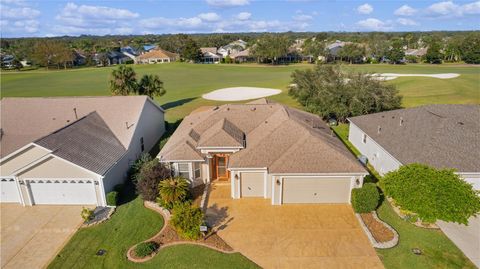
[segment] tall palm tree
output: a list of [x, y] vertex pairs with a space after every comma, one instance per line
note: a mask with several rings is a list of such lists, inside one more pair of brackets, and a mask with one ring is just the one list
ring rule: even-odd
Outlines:
[[141, 95], [146, 95], [153, 99], [155, 95], [156, 96], [161, 96], [165, 94], [166, 92], [164, 88], [163, 87], [163, 83], [160, 79], [158, 75], [144, 75], [141, 79], [139, 84], [138, 87], [138, 94]]
[[163, 180], [159, 184], [159, 191], [160, 197], [166, 204], [171, 204], [175, 202], [184, 200], [187, 196], [188, 192], [188, 182], [183, 178], [178, 177], [176, 178], [172, 178]]
[[137, 89], [136, 74], [133, 68], [125, 66], [126, 65], [121, 65], [117, 70], [113, 70], [111, 74], [110, 85], [110, 90], [113, 95], [123, 95], [125, 96], [131, 93], [136, 92]]

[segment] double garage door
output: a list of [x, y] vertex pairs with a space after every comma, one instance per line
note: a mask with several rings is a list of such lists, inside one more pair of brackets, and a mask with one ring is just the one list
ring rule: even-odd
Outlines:
[[349, 203], [351, 183], [350, 178], [335, 178], [313, 177], [286, 177], [283, 181], [283, 203]]
[[21, 201], [19, 191], [17, 185], [17, 184], [14, 178], [1, 178], [0, 183], [0, 202], [7, 203], [20, 203]]

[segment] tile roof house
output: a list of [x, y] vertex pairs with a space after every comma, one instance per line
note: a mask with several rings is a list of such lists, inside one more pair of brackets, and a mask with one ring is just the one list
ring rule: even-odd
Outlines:
[[477, 189], [480, 189], [480, 105], [428, 105], [414, 108], [402, 109], [349, 118], [350, 125], [349, 140], [361, 153], [367, 157], [370, 164], [381, 174], [398, 169], [402, 165], [412, 163], [423, 163], [438, 168], [453, 168]]
[[201, 53], [201, 57], [200, 62], [203, 63], [219, 63], [223, 57], [221, 54], [219, 54], [216, 47], [203, 47], [205, 48], [200, 48]]
[[177, 61], [179, 59], [179, 55], [165, 50], [159, 49], [153, 49], [137, 57], [136, 58], [136, 63], [146, 63], [150, 64], [157, 63], [168, 63]]
[[164, 131], [164, 110], [146, 96], [114, 96], [112, 97], [66, 97], [44, 98], [3, 98], [0, 103], [1, 116], [0, 127], [0, 172], [1, 202], [20, 203], [24, 205], [45, 204], [86, 204], [106, 206], [105, 194], [113, 190], [114, 186], [123, 182], [130, 165], [143, 152], [150, 150], [157, 142]]
[[177, 174], [186, 178], [194, 185], [215, 181], [225, 181], [231, 184], [231, 196], [235, 199], [245, 197], [261, 197], [272, 200], [272, 204], [295, 203], [349, 203], [351, 189], [362, 185], [363, 179], [367, 172], [318, 116], [263, 99], [245, 104], [229, 104], [218, 107], [210, 107], [195, 111], [185, 118], [158, 155], [161, 162], [168, 163]]

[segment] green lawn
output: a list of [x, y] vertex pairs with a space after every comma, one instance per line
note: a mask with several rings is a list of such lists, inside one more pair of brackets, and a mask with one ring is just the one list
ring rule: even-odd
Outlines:
[[[133, 263], [127, 260], [126, 252], [131, 246], [144, 240], [156, 234], [163, 225], [163, 219], [159, 214], [144, 207], [140, 198], [130, 197], [131, 201], [119, 206], [110, 220], [96, 226], [80, 229], [47, 268], [83, 268], [87, 269], [94, 268], [258, 268], [258, 266], [240, 254], [224, 254], [204, 247], [189, 245], [178, 245], [163, 249], [150, 261], [140, 264]], [[94, 254], [100, 249], [108, 250], [106, 255], [99, 257]]]
[[[384, 200], [377, 210], [378, 216], [393, 227], [399, 234], [399, 244], [393, 248], [389, 249], [376, 249], [377, 253], [387, 269], [393, 269], [414, 268], [418, 269], [441, 268], [476, 268], [466, 256], [439, 230], [434, 230], [419, 228], [408, 222], [401, 219], [393, 210], [389, 202]], [[348, 141], [348, 124], [341, 124], [338, 126], [334, 127], [335, 132], [352, 152], [359, 153], [357, 149]], [[423, 254], [419, 256], [411, 252], [411, 248], [418, 248], [422, 250]]]
[[[167, 94], [161, 97], [157, 101], [169, 110], [166, 116], [168, 121], [174, 121], [183, 117], [199, 106], [221, 104], [221, 102], [208, 101], [201, 98], [202, 94], [219, 88], [235, 86], [251, 86], [276, 88], [286, 90], [291, 80], [291, 72], [296, 69], [310, 68], [314, 65], [304, 64], [285, 66], [237, 65], [204, 65], [180, 63], [145, 65], [133, 66], [138, 75], [149, 74], [158, 74], [165, 84]], [[404, 98], [403, 105], [407, 107], [433, 103], [480, 103], [480, 68], [472, 66], [434, 65], [385, 65], [343, 65], [348, 70], [354, 70], [366, 72], [427, 73], [447, 73], [452, 72], [462, 74], [458, 78], [446, 80], [414, 77], [398, 78], [388, 82], [397, 85]], [[103, 68], [85, 68], [62, 71], [46, 71], [42, 70], [21, 72], [1, 72], [1, 96], [70, 96], [93, 95], [109, 95], [108, 86], [109, 75], [113, 67]], [[292, 106], [299, 106], [285, 91], [278, 95], [270, 98]]]

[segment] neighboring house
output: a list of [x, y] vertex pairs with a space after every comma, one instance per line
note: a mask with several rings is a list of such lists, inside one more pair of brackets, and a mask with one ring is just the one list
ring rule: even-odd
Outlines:
[[214, 181], [222, 181], [231, 183], [231, 198], [236, 199], [247, 197], [260, 197], [271, 200], [272, 205], [295, 203], [350, 203], [350, 196], [352, 188], [362, 187], [363, 178], [367, 173], [363, 166], [357, 161], [323, 121], [318, 116], [263, 99], [245, 104], [229, 104], [218, 107], [204, 107], [193, 112], [185, 118], [158, 155], [160, 161], [168, 164], [177, 175], [187, 178], [193, 186]]
[[125, 182], [130, 165], [144, 152], [147, 152], [156, 145], [164, 130], [164, 110], [146, 96], [115, 96], [111, 97], [69, 97], [47, 98], [5, 98], [1, 99], [0, 178], [1, 202], [19, 203], [25, 205], [48, 204], [84, 204], [106, 206], [106, 193], [112, 191], [115, 185]]
[[73, 50], [73, 54], [74, 58], [73, 61], [73, 65], [76, 66], [84, 65], [86, 64], [86, 60], [87, 58], [83, 53], [78, 50]]
[[120, 48], [120, 52], [124, 54], [125, 56], [129, 57], [132, 61], [136, 62], [136, 58], [139, 54], [135, 49], [130, 46], [128, 46]]
[[137, 57], [136, 58], [136, 63], [150, 64], [159, 63], [168, 63], [177, 61], [179, 59], [179, 55], [178, 54], [167, 51], [160, 49], [154, 49], [141, 55]]
[[150, 45], [145, 45], [143, 46], [143, 50], [144, 52], [148, 52], [149, 51], [157, 48], [159, 46], [155, 45], [152, 45], [148, 44]]
[[480, 105], [429, 105], [414, 108], [402, 109], [349, 118], [350, 125], [349, 140], [360, 152], [368, 158], [368, 162], [382, 175], [388, 172], [398, 169], [401, 165], [413, 163], [422, 163], [438, 168], [452, 168], [468, 182], [473, 184], [475, 189], [480, 190], [480, 140], [479, 136], [480, 124]]
[[238, 52], [230, 54], [231, 59], [236, 62], [240, 63], [245, 62], [253, 62], [256, 60], [255, 57], [251, 56], [250, 53], [250, 49], [245, 49], [245, 50]]
[[207, 47], [205, 48], [200, 48], [202, 56], [201, 54], [200, 64], [201, 63], [208, 63], [206, 64], [213, 63], [219, 63], [223, 57], [222, 55], [217, 53], [217, 48], [213, 47]]
[[14, 67], [14, 63], [15, 57], [12, 55], [3, 55], [1, 58], [1, 64], [2, 68], [12, 68]]
[[419, 49], [409, 49], [405, 50], [405, 56], [414, 56], [420, 58], [426, 55], [427, 51], [427, 48], [421, 48]]
[[133, 61], [131, 58], [124, 54], [118, 51], [109, 51], [111, 52], [107, 52], [107, 56], [111, 65], [121, 64], [125, 64]]
[[239, 39], [219, 48], [217, 52], [217, 53], [223, 55], [221, 56], [225, 57], [232, 54], [240, 52], [246, 49], [247, 44], [248, 43], [244, 41], [240, 39]]
[[345, 42], [337, 40], [335, 42], [328, 45], [327, 45], [325, 50], [326, 54], [327, 61], [334, 61], [340, 59], [340, 52], [344, 46], [345, 47], [347, 45], [352, 44], [352, 42]]

